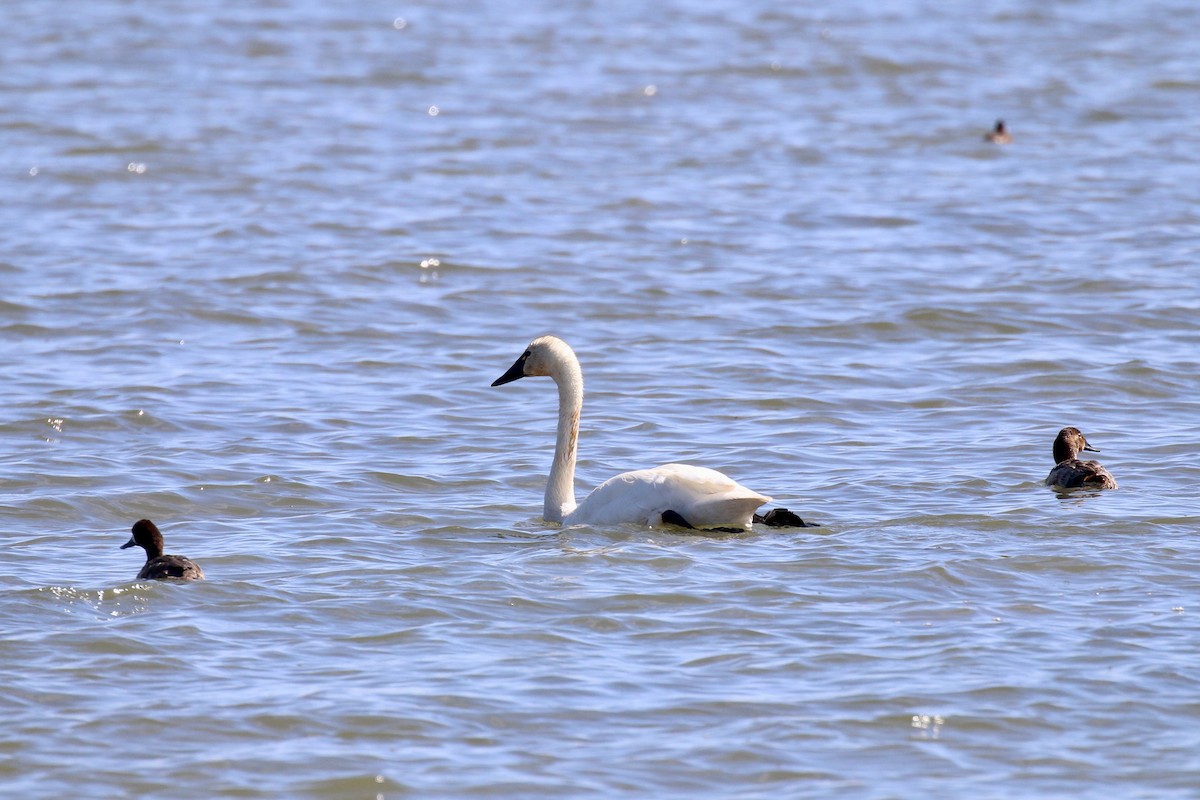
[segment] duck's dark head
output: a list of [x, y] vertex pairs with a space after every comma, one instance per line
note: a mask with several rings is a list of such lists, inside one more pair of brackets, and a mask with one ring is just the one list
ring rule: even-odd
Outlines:
[[145, 550], [149, 560], [163, 554], [163, 539], [161, 533], [155, 524], [147, 519], [141, 519], [132, 526], [132, 535], [129, 541], [122, 545], [121, 549], [139, 546]]

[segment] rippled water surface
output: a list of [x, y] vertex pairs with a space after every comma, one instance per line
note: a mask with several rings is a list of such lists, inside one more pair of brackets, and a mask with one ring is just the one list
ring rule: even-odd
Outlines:
[[[4, 2], [0, 89], [0, 370], [5, 388], [0, 427], [0, 781], [14, 797], [173, 797], [1195, 797], [1200, 762], [1198, 447], [1200, 440], [1200, 69], [1193, 4], [1005, 4], [696, 2], [136, 3]], [[675, 529], [553, 527], [540, 520], [557, 400], [545, 378], [489, 388], [532, 337], [552, 331], [576, 347], [587, 378], [578, 482], [581, 493], [618, 471], [677, 460], [719, 468], [823, 527], [697, 536]], [[1056, 430], [1080, 426], [1122, 485], [1117, 492], [1059, 496], [1043, 486]], [[171, 551], [197, 559], [209, 580], [187, 586], [133, 581], [141, 552], [118, 549], [138, 517], [158, 521]], [[1006, 147], [982, 139], [1000, 116], [1016, 136]]]

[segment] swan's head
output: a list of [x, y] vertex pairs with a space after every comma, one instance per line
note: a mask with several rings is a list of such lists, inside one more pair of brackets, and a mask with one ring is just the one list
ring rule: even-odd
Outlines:
[[528, 376], [545, 376], [556, 377], [566, 364], [578, 363], [574, 354], [566, 343], [557, 337], [546, 335], [533, 340], [524, 352], [502, 376], [494, 381], [491, 386], [499, 386]]

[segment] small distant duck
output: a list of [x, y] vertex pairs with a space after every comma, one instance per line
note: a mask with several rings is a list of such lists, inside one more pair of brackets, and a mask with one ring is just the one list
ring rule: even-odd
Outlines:
[[145, 550], [147, 558], [145, 564], [137, 576], [138, 580], [180, 579], [184, 581], [203, 580], [205, 576], [200, 566], [188, 558], [177, 555], [163, 555], [163, 537], [155, 524], [147, 519], [141, 519], [132, 526], [132, 537], [120, 549], [140, 546]]
[[1118, 489], [1117, 482], [1109, 472], [1096, 461], [1081, 461], [1077, 457], [1081, 451], [1100, 452], [1097, 448], [1090, 446], [1083, 434], [1076, 427], [1065, 427], [1058, 433], [1053, 445], [1053, 454], [1056, 464], [1045, 480], [1045, 484], [1058, 488], [1070, 488], [1083, 487], [1099, 489]]
[[1013, 137], [1007, 131], [1004, 120], [1001, 119], [996, 121], [994, 128], [992, 131], [984, 135], [985, 141], [991, 142], [997, 144], [1007, 144], [1013, 142]]

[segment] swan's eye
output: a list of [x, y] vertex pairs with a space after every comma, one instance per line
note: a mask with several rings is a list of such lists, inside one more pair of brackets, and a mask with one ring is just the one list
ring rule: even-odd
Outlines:
[[530, 350], [526, 350], [521, 357], [523, 359], [527, 359], [531, 356], [531, 352]]

